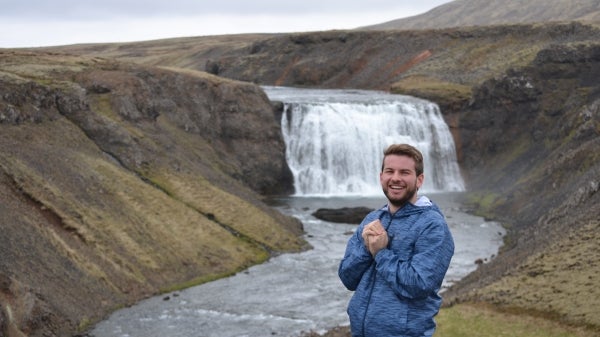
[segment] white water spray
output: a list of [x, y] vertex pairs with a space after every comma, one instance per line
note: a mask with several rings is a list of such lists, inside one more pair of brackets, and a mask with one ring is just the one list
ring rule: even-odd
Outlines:
[[286, 144], [287, 162], [294, 176], [296, 195], [308, 196], [381, 195], [381, 188], [378, 180], [384, 149], [394, 143], [407, 143], [416, 147], [423, 153], [425, 165], [425, 181], [422, 191], [430, 192], [463, 191], [464, 185], [457, 162], [454, 141], [437, 105], [431, 102], [402, 95], [393, 95], [381, 92], [351, 90], [318, 90], [266, 87], [266, 91], [270, 99], [284, 102], [284, 112], [281, 119], [283, 137]]

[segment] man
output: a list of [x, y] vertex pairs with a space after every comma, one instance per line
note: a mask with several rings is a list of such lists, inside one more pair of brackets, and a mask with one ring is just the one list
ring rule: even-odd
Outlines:
[[377, 337], [412, 336], [432, 336], [435, 329], [434, 316], [438, 313], [441, 303], [441, 298], [438, 293], [454, 252], [454, 242], [443, 215], [437, 206], [426, 197], [416, 195], [423, 182], [423, 155], [415, 148], [406, 144], [394, 144], [385, 149], [380, 179], [381, 186], [388, 201], [386, 206], [367, 215], [349, 241], [338, 271], [339, 277], [346, 288], [355, 292], [348, 306], [352, 336]]

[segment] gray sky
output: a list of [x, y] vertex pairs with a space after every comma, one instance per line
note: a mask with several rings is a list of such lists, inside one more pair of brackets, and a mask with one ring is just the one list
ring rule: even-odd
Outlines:
[[420, 14], [451, 0], [254, 0], [55, 0], [0, 0], [0, 48], [49, 46], [82, 43], [140, 41], [174, 37], [251, 33], [298, 32], [356, 28]]

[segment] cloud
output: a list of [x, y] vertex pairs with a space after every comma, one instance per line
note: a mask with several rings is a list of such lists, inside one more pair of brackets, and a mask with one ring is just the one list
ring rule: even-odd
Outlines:
[[16, 0], [4, 0], [0, 2], [1, 9], [0, 16], [7, 18], [14, 17], [59, 20], [105, 19], [111, 17], [129, 17], [133, 18], [146, 17], [168, 16], [172, 17], [206, 15], [239, 15], [243, 16], [258, 15], [271, 15], [292, 14], [297, 15], [329, 13], [332, 15], [339, 14], [387, 11], [413, 11], [432, 7], [448, 1], [425, 1], [413, 2], [393, 0], [326, 0], [283, 1], [279, 0], [212, 0], [208, 1], [188, 0], [155, 1], [141, 0], [105, 0], [101, 1], [87, 0], [32, 0], [28, 1]]
[[82, 43], [139, 41], [173, 37], [249, 33], [299, 32], [338, 29], [350, 29], [419, 14], [448, 1], [444, 0], [413, 1], [383, 0], [305, 0], [301, 1], [267, 0], [179, 0], [159, 1], [137, 0], [29, 0], [0, 0], [0, 31], [11, 34], [0, 34], [0, 47], [28, 47]]

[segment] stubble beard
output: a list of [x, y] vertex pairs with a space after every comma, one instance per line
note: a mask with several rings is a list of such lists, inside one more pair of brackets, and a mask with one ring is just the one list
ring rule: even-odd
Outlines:
[[383, 188], [383, 191], [388, 200], [390, 204], [398, 208], [402, 207], [409, 201], [414, 197], [417, 192], [417, 187], [415, 182], [414, 186], [407, 186], [406, 189], [405, 194], [401, 197], [392, 197], [390, 193], [389, 192], [389, 188], [387, 187]]

